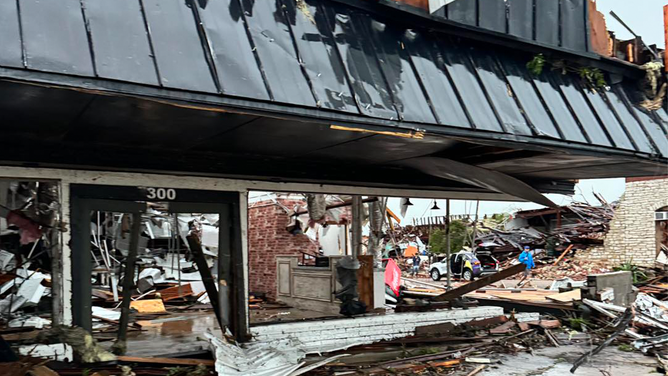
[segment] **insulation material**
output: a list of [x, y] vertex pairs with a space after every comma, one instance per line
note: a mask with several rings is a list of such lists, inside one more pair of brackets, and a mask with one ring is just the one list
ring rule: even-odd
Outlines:
[[7, 323], [8, 327], [13, 328], [17, 328], [28, 327], [37, 329], [41, 329], [45, 326], [51, 325], [51, 320], [46, 319], [36, 316], [31, 317], [27, 317], [17, 318], [12, 320]]
[[28, 356], [39, 358], [46, 358], [58, 361], [73, 361], [73, 348], [67, 344], [59, 343], [61, 344], [39, 345], [28, 345], [19, 347], [18, 349], [19, 355]]
[[308, 207], [307, 207], [310, 219], [313, 221], [318, 221], [322, 220], [325, 216], [327, 211], [326, 208], [327, 204], [325, 194], [306, 194]]

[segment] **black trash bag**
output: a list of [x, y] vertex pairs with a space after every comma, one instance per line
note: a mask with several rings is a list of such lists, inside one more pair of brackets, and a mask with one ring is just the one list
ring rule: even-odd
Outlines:
[[359, 269], [359, 262], [349, 257], [345, 257], [338, 262], [336, 266], [337, 276], [337, 280], [342, 287], [335, 293], [335, 297], [342, 302], [340, 310], [340, 314], [344, 315], [348, 317], [361, 314], [366, 313], [367, 307], [363, 302], [358, 301], [357, 282], [357, 269]]

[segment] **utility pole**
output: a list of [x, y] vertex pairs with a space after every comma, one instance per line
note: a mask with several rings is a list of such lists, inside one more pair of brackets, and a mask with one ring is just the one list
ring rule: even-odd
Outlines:
[[446, 249], [447, 281], [447, 288], [450, 289], [451, 287], [451, 266], [450, 259], [451, 253], [450, 246], [450, 200], [446, 198], [446, 216], [445, 220], [446, 230]]
[[478, 220], [479, 206], [480, 200], [477, 200], [476, 204], [476, 208], [473, 226], [473, 231], [471, 239], [471, 247], [473, 250], [474, 246], [474, 243], [475, 239], [477, 236], [477, 224]]

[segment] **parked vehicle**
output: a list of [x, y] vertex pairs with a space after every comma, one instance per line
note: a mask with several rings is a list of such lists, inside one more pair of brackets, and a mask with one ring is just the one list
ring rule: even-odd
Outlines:
[[[480, 260], [476, 257], [474, 253], [466, 251], [461, 251], [458, 253], [451, 255], [449, 264], [451, 269], [451, 276], [465, 280], [470, 281], [482, 275], [483, 269]], [[433, 280], [438, 281], [443, 277], [447, 275], [448, 263], [443, 260], [432, 264], [430, 268], [430, 275]]]
[[493, 257], [493, 249], [499, 246], [498, 244], [491, 242], [479, 243], [475, 250], [475, 255], [481, 263], [482, 269], [482, 276], [492, 274], [499, 272], [500, 268], [498, 260]]

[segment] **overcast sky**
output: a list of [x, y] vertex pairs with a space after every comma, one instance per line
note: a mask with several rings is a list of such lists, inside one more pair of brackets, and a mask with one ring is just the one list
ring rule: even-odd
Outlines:
[[612, 10], [638, 35], [641, 36], [647, 45], [655, 44], [662, 48], [665, 44], [663, 18], [663, 6], [668, 4], [668, 0], [596, 0], [597, 8], [605, 17], [608, 30], [614, 31], [618, 39], [631, 39], [633, 36], [617, 21], [608, 13]]

